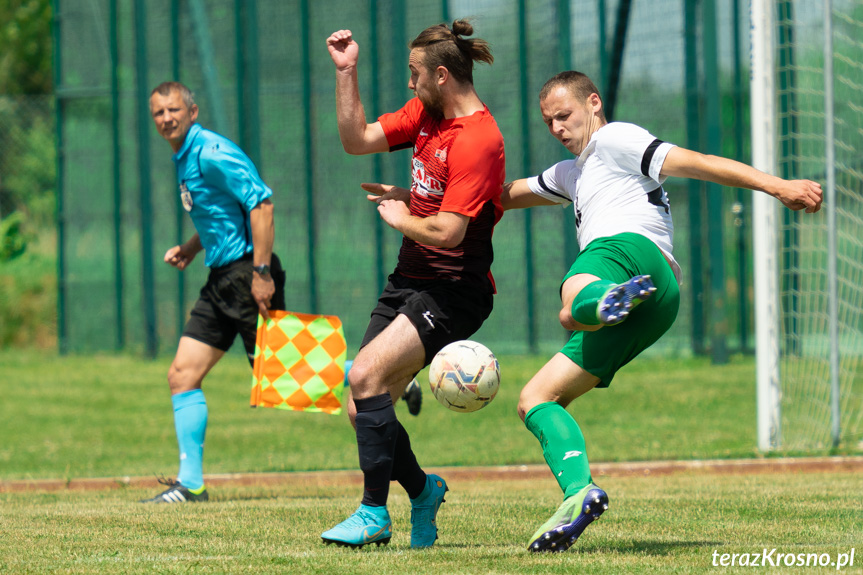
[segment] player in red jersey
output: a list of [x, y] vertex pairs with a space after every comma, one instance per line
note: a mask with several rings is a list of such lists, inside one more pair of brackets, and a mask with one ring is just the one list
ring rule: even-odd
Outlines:
[[455, 20], [451, 28], [444, 24], [427, 28], [411, 42], [409, 88], [417, 95], [401, 109], [368, 124], [360, 97], [356, 70], [359, 48], [348, 29], [335, 32], [326, 41], [336, 68], [336, 95], [338, 126], [343, 148], [350, 154], [372, 154], [412, 147], [412, 183], [409, 197], [387, 186], [365, 185], [383, 220], [404, 235], [397, 266], [371, 315], [369, 326], [348, 375], [352, 396], [349, 411], [356, 430], [360, 463], [365, 478], [362, 504], [348, 519], [322, 534], [323, 542], [353, 547], [390, 542], [392, 527], [386, 504], [391, 480], [400, 482], [411, 499], [411, 547], [431, 547], [437, 538], [436, 515], [448, 487], [438, 475], [427, 475], [418, 465], [407, 433], [396, 417], [392, 398], [399, 398], [412, 378], [448, 343], [470, 337], [491, 313], [494, 287], [491, 275], [493, 227], [502, 215], [500, 196], [505, 177], [504, 141], [494, 119], [473, 88], [473, 62], [493, 63], [488, 43], [471, 37], [473, 28], [466, 20]]

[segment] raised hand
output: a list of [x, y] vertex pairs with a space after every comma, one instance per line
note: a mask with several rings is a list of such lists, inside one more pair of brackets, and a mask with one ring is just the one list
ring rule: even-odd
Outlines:
[[355, 67], [358, 61], [359, 48], [357, 43], [353, 40], [351, 30], [340, 30], [331, 34], [327, 39], [327, 45], [330, 55], [338, 70], [345, 70]]

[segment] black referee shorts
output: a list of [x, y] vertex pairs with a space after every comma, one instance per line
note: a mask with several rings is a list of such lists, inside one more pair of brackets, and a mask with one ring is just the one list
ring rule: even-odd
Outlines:
[[[184, 330], [183, 335], [205, 343], [223, 351], [228, 351], [238, 333], [240, 335], [251, 363], [253, 362], [256, 340], [258, 306], [251, 293], [251, 285], [253, 273], [253, 254], [249, 253], [242, 258], [224, 266], [211, 269], [206, 283], [201, 290], [199, 298], [196, 302]], [[274, 253], [271, 259], [270, 272], [275, 284], [275, 292], [271, 300], [270, 309], [285, 310], [285, 275], [278, 257]]]
[[382, 332], [400, 314], [404, 314], [416, 328], [425, 350], [425, 364], [428, 365], [440, 349], [452, 342], [467, 339], [476, 332], [491, 313], [493, 304], [493, 293], [490, 285], [486, 287], [470, 282], [450, 280], [424, 280], [409, 278], [396, 274], [392, 274], [371, 315], [370, 321], [360, 347], [364, 347]]

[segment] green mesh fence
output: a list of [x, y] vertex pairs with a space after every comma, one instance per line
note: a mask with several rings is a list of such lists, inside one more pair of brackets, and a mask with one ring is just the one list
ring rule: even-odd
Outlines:
[[[60, 274], [59, 336], [62, 351], [125, 349], [153, 354], [173, 350], [184, 319], [207, 275], [201, 260], [182, 274], [161, 262], [164, 251], [194, 233], [179, 205], [170, 148], [155, 132], [146, 111], [146, 95], [161, 80], [178, 79], [195, 90], [202, 124], [236, 141], [247, 151], [276, 195], [276, 249], [288, 271], [287, 300], [290, 310], [340, 315], [353, 354], [385, 277], [394, 266], [401, 237], [382, 223], [358, 186], [364, 180], [409, 185], [410, 151], [367, 157], [349, 157], [340, 146], [335, 120], [334, 72], [324, 41], [334, 29], [351, 28], [361, 48], [360, 83], [368, 120], [407, 101], [407, 42], [425, 27], [458, 17], [473, 16], [476, 35], [491, 42], [496, 64], [476, 67], [477, 91], [496, 117], [506, 142], [508, 180], [532, 175], [567, 156], [540, 119], [536, 93], [547, 78], [568, 66], [586, 72], [605, 88], [616, 86], [614, 119], [641, 124], [661, 139], [701, 150], [716, 148], [725, 155], [747, 159], [748, 124], [740, 121], [747, 107], [735, 80], [748, 78], [735, 44], [749, 23], [737, 1], [702, 2], [689, 11], [681, 0], [580, 2], [524, 0], [425, 2], [379, 1], [173, 0], [55, 0], [58, 79]], [[710, 349], [720, 339], [733, 350], [745, 345], [749, 327], [748, 286], [752, 279], [747, 240], [749, 196], [723, 191], [719, 209], [708, 211], [704, 187], [677, 180], [666, 183], [675, 219], [675, 255], [684, 268], [683, 302], [677, 323], [653, 350], [679, 356]], [[475, 337], [497, 352], [554, 352], [567, 338], [557, 321], [559, 282], [572, 260], [572, 218], [564, 208], [546, 208], [507, 213], [496, 229], [494, 273], [498, 289], [494, 313]], [[710, 263], [722, 260], [724, 277], [710, 279]], [[712, 294], [725, 294], [723, 308], [705, 306]], [[707, 236], [708, 221], [719, 222], [722, 233]], [[706, 82], [705, 70], [718, 69], [716, 82]], [[709, 121], [719, 122], [718, 131], [708, 134]], [[701, 13], [715, 7], [715, 17]], [[736, 215], [731, 206], [741, 198]]]

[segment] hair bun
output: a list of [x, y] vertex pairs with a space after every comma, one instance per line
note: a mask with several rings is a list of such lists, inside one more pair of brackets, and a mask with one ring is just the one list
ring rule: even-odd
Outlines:
[[465, 19], [458, 19], [453, 22], [451, 31], [454, 35], [458, 37], [463, 35], [465, 36], [469, 36], [473, 35], [473, 28], [469, 21]]

